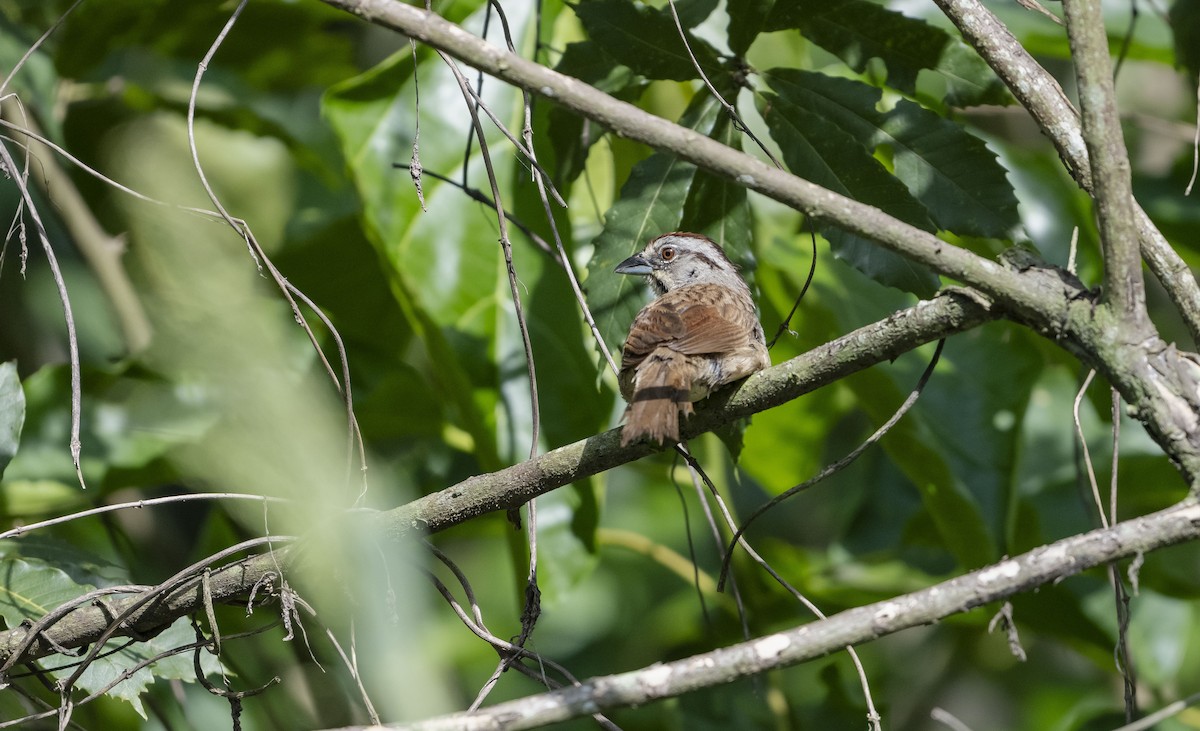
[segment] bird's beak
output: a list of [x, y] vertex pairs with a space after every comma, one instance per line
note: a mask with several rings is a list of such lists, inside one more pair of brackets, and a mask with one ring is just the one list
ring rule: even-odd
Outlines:
[[615, 269], [615, 273], [633, 275], [648, 275], [652, 272], [652, 268], [647, 260], [640, 253], [632, 256], [621, 262]]

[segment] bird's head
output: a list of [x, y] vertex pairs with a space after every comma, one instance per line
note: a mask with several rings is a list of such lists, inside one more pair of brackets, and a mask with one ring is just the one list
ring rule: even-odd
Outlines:
[[615, 269], [615, 273], [645, 276], [657, 296], [682, 286], [701, 283], [714, 283], [745, 287], [736, 267], [725, 254], [719, 245], [707, 237], [695, 233], [675, 232], [661, 235], [650, 242], [644, 250], [624, 260]]

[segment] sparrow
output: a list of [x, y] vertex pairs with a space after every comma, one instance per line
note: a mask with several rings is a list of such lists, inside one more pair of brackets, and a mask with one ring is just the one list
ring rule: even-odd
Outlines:
[[645, 276], [655, 297], [636, 315], [622, 349], [622, 360], [618, 379], [622, 397], [628, 402], [621, 442], [624, 446], [644, 438], [661, 443], [679, 442], [679, 413], [693, 414], [693, 402], [707, 397], [713, 390], [770, 366], [764, 335], [748, 285], [718, 244], [703, 235], [675, 231], [653, 239], [643, 250], [617, 265], [615, 273]]

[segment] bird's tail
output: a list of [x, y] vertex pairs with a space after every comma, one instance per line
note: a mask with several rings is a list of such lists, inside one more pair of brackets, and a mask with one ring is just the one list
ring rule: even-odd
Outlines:
[[671, 443], [679, 441], [679, 411], [689, 416], [693, 411], [689, 396], [691, 387], [690, 369], [685, 356], [669, 349], [660, 347], [654, 350], [638, 367], [630, 405], [626, 412], [626, 424], [622, 432], [622, 447], [645, 437], [660, 443], [667, 439]]

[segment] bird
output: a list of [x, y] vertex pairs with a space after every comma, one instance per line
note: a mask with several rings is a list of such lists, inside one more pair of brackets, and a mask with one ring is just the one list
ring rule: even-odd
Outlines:
[[635, 317], [623, 346], [618, 382], [622, 396], [628, 404], [621, 436], [622, 447], [645, 438], [658, 443], [679, 441], [679, 414], [692, 415], [694, 402], [707, 397], [713, 390], [771, 366], [763, 331], [749, 287], [734, 264], [714, 240], [696, 233], [670, 232], [656, 237], [641, 251], [625, 259], [614, 269], [617, 274], [645, 276], [654, 297]]

